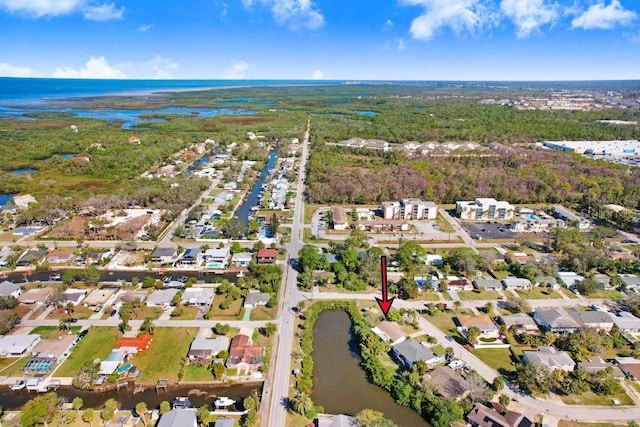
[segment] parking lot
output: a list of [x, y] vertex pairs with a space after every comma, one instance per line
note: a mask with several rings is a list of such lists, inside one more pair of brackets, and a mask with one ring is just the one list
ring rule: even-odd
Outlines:
[[521, 233], [516, 233], [510, 230], [508, 225], [495, 222], [462, 222], [461, 225], [465, 228], [472, 238], [477, 240], [492, 239], [516, 239]]

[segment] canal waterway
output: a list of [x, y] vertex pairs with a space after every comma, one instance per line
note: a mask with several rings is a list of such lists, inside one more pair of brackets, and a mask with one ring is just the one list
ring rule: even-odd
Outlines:
[[314, 365], [312, 398], [315, 404], [323, 406], [326, 413], [354, 415], [364, 409], [372, 409], [383, 412], [386, 418], [390, 419], [401, 427], [429, 427], [428, 422], [410, 408], [401, 406], [396, 403], [388, 392], [368, 381], [366, 374], [360, 365], [359, 349], [352, 329], [353, 325], [347, 313], [339, 310], [329, 310], [321, 313], [314, 327], [314, 349], [313, 353]]
[[260, 174], [257, 181], [248, 195], [246, 199], [237, 210], [235, 214], [236, 218], [240, 219], [242, 222], [247, 223], [252, 212], [251, 208], [260, 204], [262, 187], [269, 175], [269, 170], [273, 169], [275, 164], [278, 152], [273, 150], [270, 154], [266, 165]]
[[[259, 397], [262, 392], [262, 383], [253, 383], [251, 384], [216, 385], [191, 385], [185, 384], [169, 386], [166, 392], [161, 390], [157, 393], [153, 386], [147, 388], [142, 392], [133, 394], [133, 386], [129, 386], [129, 389], [113, 390], [101, 392], [79, 390], [72, 387], [60, 387], [56, 392], [58, 396], [63, 397], [70, 403], [75, 397], [81, 397], [85, 408], [90, 407], [100, 410], [108, 399], [113, 398], [119, 403], [119, 408], [124, 410], [133, 409], [138, 402], [145, 402], [149, 408], [157, 408], [162, 401], [170, 401], [179, 396], [188, 397], [194, 407], [200, 407], [207, 404], [213, 410], [213, 403], [218, 396], [225, 396], [237, 401], [234, 405], [236, 409], [241, 409], [243, 398], [256, 393]], [[29, 392], [25, 389], [17, 392], [10, 390], [9, 386], [1, 386], [0, 391], [0, 400], [3, 410], [18, 410], [29, 400], [38, 395], [34, 392]]]

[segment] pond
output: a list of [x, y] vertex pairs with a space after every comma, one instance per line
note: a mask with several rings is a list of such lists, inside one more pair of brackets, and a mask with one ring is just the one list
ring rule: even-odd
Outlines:
[[31, 168], [25, 168], [21, 169], [15, 169], [10, 171], [10, 173], [17, 175], [19, 175], [32, 174], [37, 172], [37, 169]]
[[0, 194], [0, 206], [6, 205], [14, 196], [14, 194]]
[[371, 111], [365, 110], [367, 111], [361, 110], [355, 110], [355, 113], [362, 116], [373, 117], [377, 115], [378, 113]]
[[355, 415], [362, 410], [368, 408], [383, 412], [386, 418], [390, 419], [401, 427], [430, 426], [420, 415], [409, 408], [398, 405], [389, 394], [381, 388], [369, 382], [365, 372], [360, 365], [359, 349], [353, 333], [351, 320], [346, 312], [339, 310], [329, 310], [321, 313], [314, 327], [314, 349], [313, 353], [314, 365], [312, 398], [315, 404], [323, 406], [326, 413]]

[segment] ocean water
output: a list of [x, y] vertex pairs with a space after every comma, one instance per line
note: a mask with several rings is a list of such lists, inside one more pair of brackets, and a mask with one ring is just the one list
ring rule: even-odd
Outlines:
[[114, 95], [122, 95], [145, 94], [162, 91], [178, 91], [238, 87], [325, 85], [340, 85], [345, 83], [344, 81], [314, 80], [133, 80], [115, 79], [111, 80], [95, 79], [63, 79], [41, 78], [0, 78], [0, 106], [9, 107], [42, 103], [47, 100], [75, 97]]

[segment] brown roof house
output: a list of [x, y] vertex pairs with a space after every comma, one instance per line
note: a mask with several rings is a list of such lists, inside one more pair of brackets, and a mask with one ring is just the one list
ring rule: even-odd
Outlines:
[[427, 381], [433, 386], [434, 390], [443, 397], [452, 400], [460, 400], [466, 397], [470, 392], [470, 388], [463, 376], [454, 370], [447, 366], [441, 366], [427, 374], [426, 377]]
[[249, 336], [241, 334], [236, 336], [232, 339], [226, 364], [227, 368], [237, 369], [239, 375], [243, 371], [246, 373], [257, 369], [261, 367], [263, 363], [263, 348], [260, 346], [255, 344], [251, 344]]
[[333, 228], [336, 230], [346, 230], [348, 227], [347, 215], [343, 207], [336, 206], [332, 208]]
[[467, 416], [468, 422], [474, 427], [529, 427], [533, 426], [532, 421], [522, 414], [511, 411], [502, 414], [492, 408], [490, 408], [481, 403], [476, 403], [474, 407]]
[[404, 332], [396, 322], [386, 321], [381, 321], [377, 327], [372, 328], [372, 331], [384, 341], [391, 342], [392, 345], [398, 344], [406, 339], [406, 335]]
[[265, 248], [263, 249], [259, 249], [257, 253], [257, 264], [275, 264], [277, 253], [276, 249], [272, 248]]

